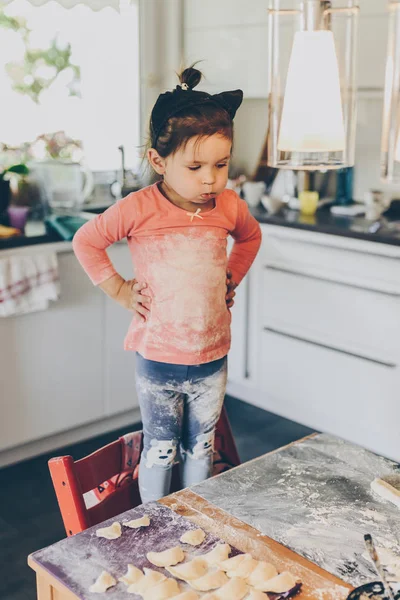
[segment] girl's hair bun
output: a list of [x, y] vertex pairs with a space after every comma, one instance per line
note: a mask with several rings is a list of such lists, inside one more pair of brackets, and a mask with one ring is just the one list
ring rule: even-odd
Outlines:
[[192, 89], [197, 86], [200, 82], [203, 76], [201, 72], [192, 66], [185, 69], [180, 73], [179, 78], [181, 84], [187, 84], [188, 88]]

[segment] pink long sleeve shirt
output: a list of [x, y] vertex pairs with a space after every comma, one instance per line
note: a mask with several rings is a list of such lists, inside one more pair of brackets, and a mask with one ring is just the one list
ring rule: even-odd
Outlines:
[[[211, 211], [191, 213], [167, 201], [155, 184], [136, 192], [132, 193], [80, 228], [74, 237], [73, 246], [76, 256], [93, 283], [97, 285], [112, 277], [116, 271], [106, 252], [107, 247], [126, 237], [132, 257], [136, 279], [147, 284], [145, 294], [151, 297], [150, 313], [144, 323], [136, 314], [129, 327], [124, 346], [126, 350], [138, 351], [144, 358], [160, 362], [188, 365], [203, 364], [223, 357], [229, 352], [231, 314], [226, 305], [226, 270], [230, 267], [234, 282], [240, 283], [252, 264], [261, 243], [261, 233], [259, 224], [249, 211], [246, 203], [233, 190], [225, 190], [216, 198], [215, 206]], [[228, 260], [227, 253], [227, 235], [234, 237], [235, 242]]]

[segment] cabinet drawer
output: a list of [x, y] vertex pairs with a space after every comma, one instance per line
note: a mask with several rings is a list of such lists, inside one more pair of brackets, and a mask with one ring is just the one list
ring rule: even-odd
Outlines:
[[339, 283], [320, 278], [287, 272], [275, 267], [264, 267], [263, 272], [263, 282], [261, 304], [262, 326], [276, 329], [326, 345], [330, 345], [342, 350], [379, 361], [396, 364], [400, 363], [400, 296], [358, 288], [349, 284]]
[[262, 335], [259, 370], [261, 379], [260, 384], [267, 397], [265, 408], [276, 412], [306, 425], [344, 437], [372, 449], [377, 449], [374, 438], [379, 439], [379, 452], [395, 458], [400, 459], [400, 437], [398, 427], [400, 416], [400, 405], [398, 401], [399, 377], [399, 370], [366, 361], [298, 340], [291, 339], [279, 334], [264, 331]]
[[348, 240], [349, 247], [340, 247], [344, 239], [322, 234], [296, 231], [287, 233], [282, 230], [282, 235], [278, 235], [267, 226], [263, 226], [264, 235], [261, 250], [261, 259], [263, 266], [274, 266], [290, 272], [307, 274], [368, 289], [383, 291], [400, 296], [400, 253], [397, 247], [388, 247], [386, 256], [382, 249], [384, 245], [367, 241], [353, 240]]

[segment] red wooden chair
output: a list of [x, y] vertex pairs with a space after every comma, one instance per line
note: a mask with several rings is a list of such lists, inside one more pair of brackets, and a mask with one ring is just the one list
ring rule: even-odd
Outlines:
[[[130, 470], [122, 472], [124, 440], [121, 438], [103, 447], [91, 454], [77, 461], [70, 456], [64, 456], [51, 459], [48, 464], [67, 535], [71, 536], [140, 504], [141, 502], [138, 485], [139, 460], [142, 448], [142, 431], [133, 433], [133, 458]], [[240, 464], [239, 458], [227, 415], [224, 407], [216, 429], [213, 476]], [[116, 483], [109, 494], [89, 509], [86, 505], [84, 495], [92, 490], [102, 490], [102, 485], [111, 479]], [[172, 486], [172, 492], [180, 489], [178, 468], [174, 467]]]

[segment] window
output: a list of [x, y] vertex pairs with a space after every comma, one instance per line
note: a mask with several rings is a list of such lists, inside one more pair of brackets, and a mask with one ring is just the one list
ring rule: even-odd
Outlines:
[[[136, 168], [139, 161], [139, 82], [138, 3], [125, 1], [119, 12], [103, 3], [106, 7], [96, 12], [81, 3], [68, 10], [53, 0], [36, 7], [26, 0], [13, 0], [0, 10], [0, 142], [15, 146], [32, 141], [38, 136], [62, 130], [70, 137], [82, 141], [85, 161], [95, 171], [118, 169], [121, 161], [118, 146], [125, 145], [126, 167]], [[57, 64], [66, 66], [58, 72]], [[36, 49], [42, 50], [42, 55], [35, 54]], [[27, 59], [27, 48], [32, 52]], [[23, 93], [17, 90], [22, 87]]]

